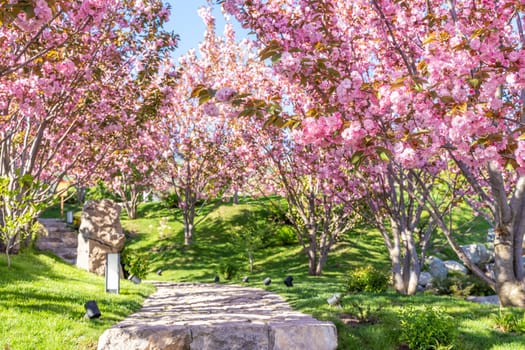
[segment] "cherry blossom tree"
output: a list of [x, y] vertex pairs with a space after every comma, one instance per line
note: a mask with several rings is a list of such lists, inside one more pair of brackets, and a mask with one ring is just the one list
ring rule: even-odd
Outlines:
[[[453, 171], [462, 175], [470, 185], [459, 192], [478, 194], [494, 223], [496, 235], [495, 248], [496, 258], [495, 279], [486, 276], [474, 266], [462, 252], [429, 193], [421, 199], [413, 191], [411, 196], [431, 214], [435, 222], [445, 234], [455, 252], [477, 275], [496, 288], [502, 304], [525, 307], [525, 296], [523, 262], [523, 211], [525, 200], [523, 188], [523, 86], [523, 29], [521, 5], [513, 1], [351, 1], [224, 0], [224, 7], [246, 26], [254, 30], [265, 47], [262, 53], [264, 58], [273, 58], [275, 71], [302, 85], [317, 103], [313, 105], [311, 115], [330, 115], [339, 111], [345, 120], [341, 134], [348, 144], [368, 157], [398, 158], [409, 172], [424, 165], [439, 164], [444, 167], [455, 163]], [[413, 178], [414, 188], [422, 189], [422, 178]]]
[[[230, 110], [225, 106], [219, 106], [192, 98], [191, 94], [193, 89], [202, 85], [221, 86], [248, 81], [255, 74], [245, 74], [250, 68], [250, 60], [262, 66], [256, 59], [256, 55], [247, 43], [236, 43], [231, 24], [226, 26], [224, 36], [217, 35], [215, 31], [215, 21], [210, 8], [202, 7], [199, 12], [207, 27], [203, 40], [199, 47], [198, 53], [192, 50], [180, 58], [178, 64], [171, 67], [162, 91], [163, 99], [160, 109], [160, 121], [153, 127], [156, 134], [159, 162], [156, 166], [155, 172], [159, 174], [166, 189], [172, 189], [178, 198], [184, 226], [185, 245], [193, 242], [199, 203], [205, 203], [228, 189], [233, 181], [235, 172], [241, 167], [234, 165], [235, 156], [234, 147], [239, 144], [234, 118], [230, 118]], [[221, 90], [218, 94], [227, 96], [233, 89], [229, 87]], [[256, 84], [252, 82], [245, 86]]]
[[[357, 220], [357, 216], [354, 210], [358, 205], [359, 201], [358, 193], [354, 192], [355, 186], [348, 174], [347, 170], [349, 163], [345, 168], [344, 151], [332, 147], [326, 148], [321, 146], [304, 143], [308, 136], [305, 132], [295, 131], [292, 138], [287, 140], [286, 131], [274, 132], [270, 140], [258, 144], [258, 148], [262, 144], [263, 158], [267, 159], [266, 166], [262, 166], [264, 173], [260, 174], [262, 178], [267, 177], [271, 188], [286, 199], [288, 206], [287, 216], [294, 228], [308, 258], [308, 273], [313, 276], [320, 276], [327, 261], [329, 253], [334, 245], [340, 237], [351, 229]], [[339, 127], [340, 120], [326, 119], [326, 124], [331, 124], [331, 128], [318, 129], [314, 132], [325, 132], [329, 134]]]
[[[143, 122], [130, 113], [120, 104], [131, 81], [145, 78], [160, 62], [159, 57], [166, 55], [175, 44], [176, 36], [162, 31], [161, 27], [169, 13], [160, 1], [37, 1], [30, 12], [16, 12], [13, 19], [0, 27], [0, 110], [0, 177], [8, 184], [0, 199], [1, 227], [8, 222], [17, 222], [16, 218], [23, 215], [24, 205], [10, 205], [25, 198], [28, 206], [37, 203], [51, 203], [58, 183], [67, 175], [73, 182], [84, 180], [97, 173], [107, 156], [116, 149], [123, 148], [120, 136], [122, 130], [136, 127]], [[27, 175], [40, 186], [27, 186]], [[24, 231], [20, 228], [12, 231], [21, 236]], [[9, 193], [18, 195], [14, 199]], [[3, 237], [9, 241], [13, 237]], [[30, 215], [32, 221], [36, 215]]]

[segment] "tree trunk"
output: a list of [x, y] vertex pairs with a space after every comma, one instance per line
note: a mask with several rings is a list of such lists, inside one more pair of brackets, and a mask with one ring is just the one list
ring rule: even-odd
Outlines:
[[184, 234], [184, 245], [188, 246], [189, 244], [190, 246], [193, 242], [193, 238], [194, 228], [193, 223], [186, 223], [185, 221]]
[[254, 262], [254, 258], [252, 253], [248, 253], [249, 263], [249, 270], [251, 274], [253, 271]]
[[494, 268], [496, 284], [496, 290], [502, 306], [515, 306], [525, 308], [525, 287], [523, 282], [516, 278], [514, 271], [514, 260], [512, 238], [511, 234], [504, 228], [498, 228], [496, 231], [496, 236], [494, 244], [495, 256], [495, 264]]
[[[420, 263], [413, 238], [410, 232], [405, 232], [402, 239], [399, 229], [400, 225], [391, 218], [391, 229], [392, 241], [389, 237], [385, 238], [385, 242], [393, 242], [393, 244], [387, 244], [392, 267], [393, 285], [396, 292], [405, 295], [412, 295], [416, 294], [419, 281], [420, 267]], [[388, 235], [385, 227], [381, 228], [383, 236]]]
[[323, 271], [323, 269], [326, 263], [328, 255], [328, 251], [323, 249], [321, 254], [318, 260], [315, 273], [316, 276], [321, 276]]
[[124, 205], [128, 218], [131, 220], [133, 220], [137, 218], [137, 208], [136, 204], [135, 204], [130, 201], [126, 201], [125, 200]]
[[494, 271], [495, 275], [496, 289], [502, 306], [515, 306], [525, 308], [525, 282], [523, 279], [523, 260], [522, 256], [523, 250], [523, 237], [525, 229], [525, 177], [519, 177], [511, 200], [509, 204], [503, 177], [496, 164], [491, 162], [488, 167], [489, 173], [489, 180], [495, 205], [495, 220], [496, 224], [494, 245], [495, 261]]
[[11, 261], [9, 251], [9, 249], [8, 244], [5, 250], [6, 257], [7, 261], [7, 267], [10, 268], [11, 266]]
[[316, 276], [316, 256], [314, 248], [311, 245], [310, 247], [309, 245], [307, 254], [308, 256], [308, 272], [310, 276]]
[[310, 227], [308, 230], [309, 242], [307, 254], [308, 255], [308, 259], [309, 275], [313, 276], [317, 276], [316, 271], [317, 273], [317, 247], [316, 232], [315, 225], [311, 224], [310, 223]]

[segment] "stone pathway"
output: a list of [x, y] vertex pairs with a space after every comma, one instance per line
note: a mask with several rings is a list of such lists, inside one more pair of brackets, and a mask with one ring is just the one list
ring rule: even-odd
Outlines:
[[39, 250], [52, 252], [67, 262], [74, 265], [76, 263], [78, 239], [78, 232], [70, 228], [66, 223], [59, 219], [39, 219], [38, 221], [42, 224], [47, 232], [47, 236], [39, 236], [36, 242], [36, 246]]
[[99, 340], [98, 350], [126, 350], [130, 349], [167, 350], [282, 350], [332, 350], [337, 348], [337, 339], [336, 328], [331, 322], [319, 321], [309, 316], [293, 310], [280, 296], [260, 289], [240, 286], [217, 284], [154, 282], [158, 290], [146, 299], [142, 309], [103, 333]]

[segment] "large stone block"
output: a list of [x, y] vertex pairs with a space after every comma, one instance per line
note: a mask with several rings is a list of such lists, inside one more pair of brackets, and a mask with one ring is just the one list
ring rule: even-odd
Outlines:
[[270, 350], [333, 350], [337, 349], [337, 333], [335, 325], [329, 322], [322, 322], [316, 321], [315, 323], [296, 321], [297, 322], [275, 323], [270, 323]]
[[81, 218], [81, 223], [79, 228], [77, 254], [77, 265], [78, 267], [100, 275], [104, 275], [105, 269], [106, 253], [117, 253], [123, 250], [125, 239], [119, 217], [120, 216], [121, 207], [112, 201], [107, 199], [99, 201], [88, 201], [84, 206]]
[[254, 324], [243, 322], [237, 322], [235, 323], [226, 323], [213, 325], [191, 326], [192, 342], [190, 348], [192, 350], [222, 350], [226, 349], [231, 350], [269, 350], [268, 327], [262, 324]]
[[97, 350], [99, 350], [157, 350], [190, 350], [191, 336], [190, 332], [186, 327], [182, 326], [146, 325], [138, 325], [124, 328], [114, 327], [109, 329], [104, 332], [99, 339]]

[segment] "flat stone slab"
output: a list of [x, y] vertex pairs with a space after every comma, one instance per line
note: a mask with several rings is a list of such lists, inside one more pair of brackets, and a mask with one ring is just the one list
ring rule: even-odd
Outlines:
[[98, 350], [126, 350], [130, 349], [167, 350], [251, 350], [333, 350], [337, 348], [337, 333], [333, 323], [318, 320], [294, 310], [278, 295], [259, 289], [241, 286], [217, 284], [154, 282], [158, 290], [146, 299], [141, 310], [104, 332], [99, 339]]

